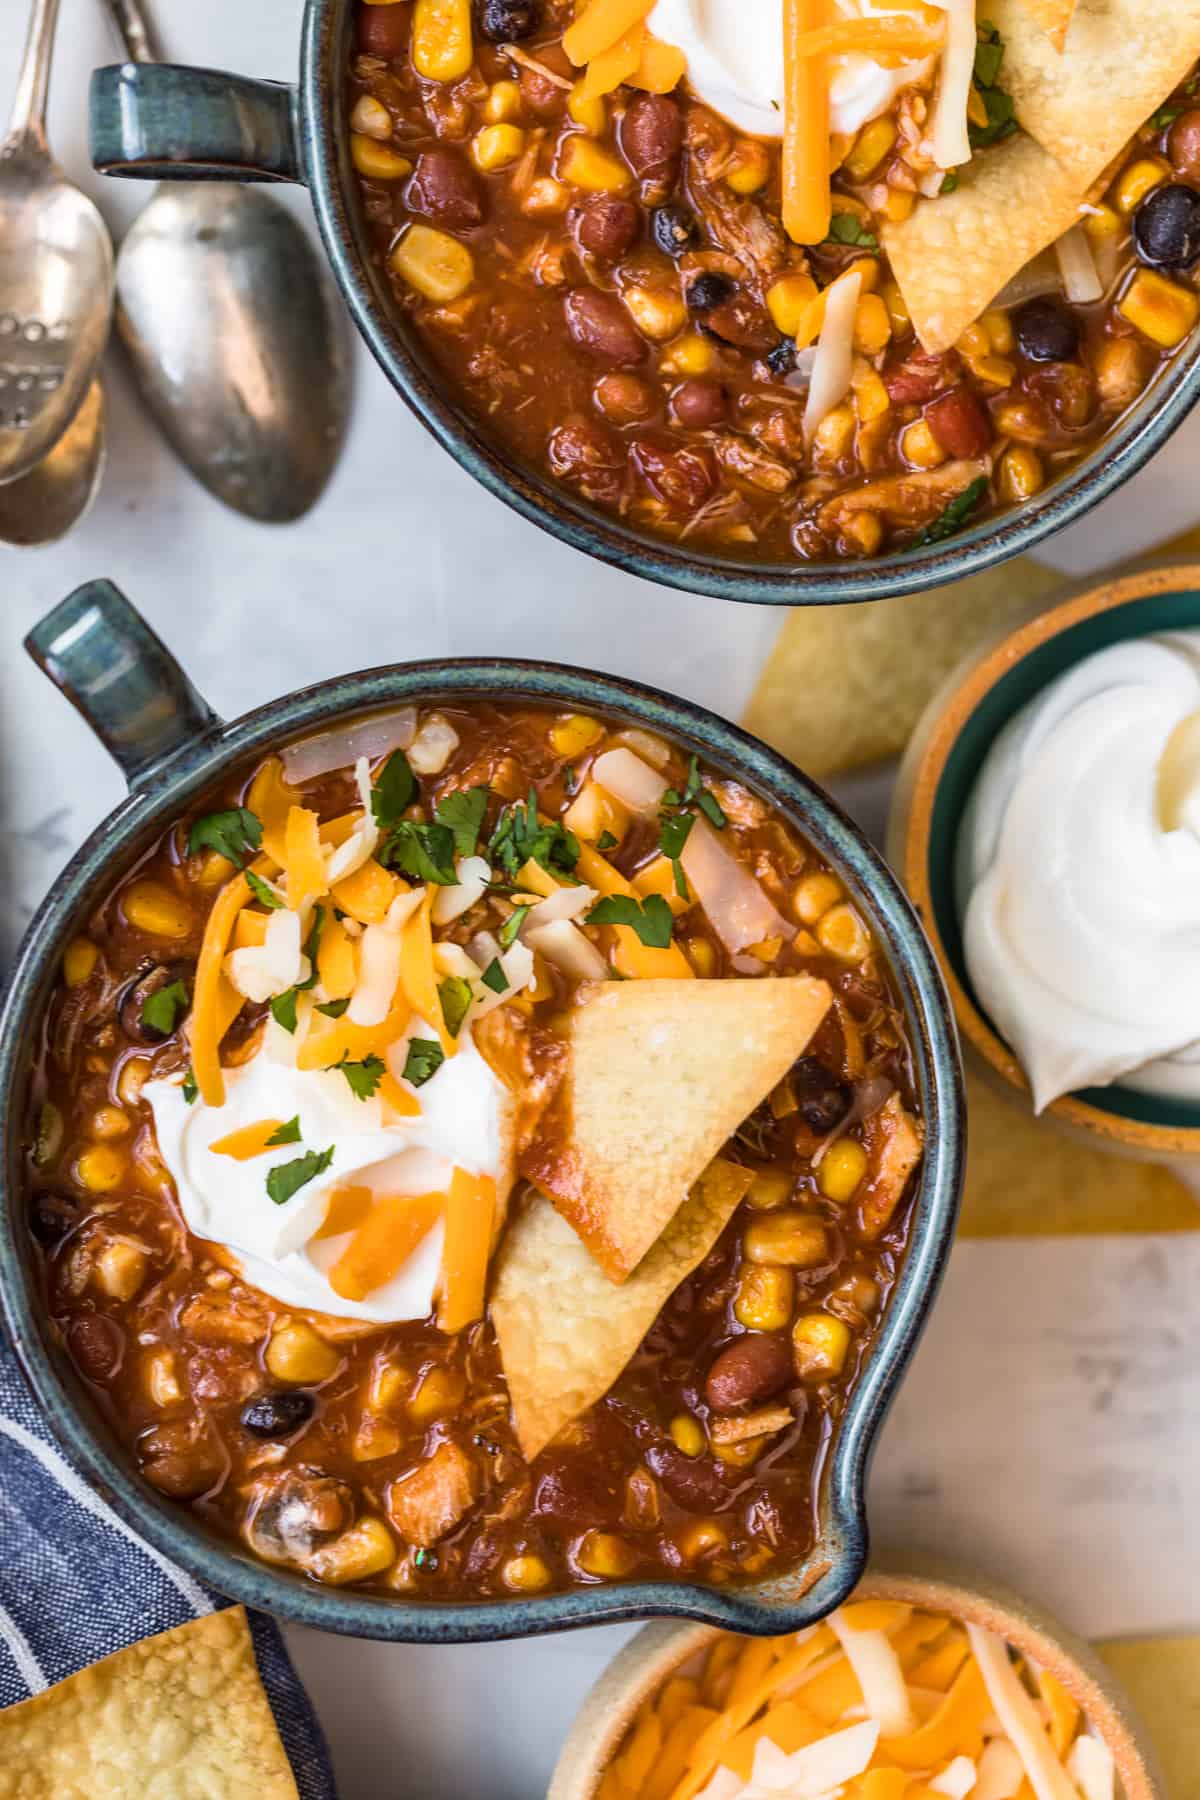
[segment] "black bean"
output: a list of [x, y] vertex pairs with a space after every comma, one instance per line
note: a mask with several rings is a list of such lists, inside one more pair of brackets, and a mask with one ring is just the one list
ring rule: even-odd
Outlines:
[[480, 28], [484, 37], [495, 43], [517, 42], [529, 37], [537, 30], [541, 20], [541, 0], [484, 0], [479, 12]]
[[655, 209], [651, 216], [651, 234], [654, 244], [668, 256], [676, 259], [697, 244], [699, 237], [699, 229], [695, 217], [687, 208], [677, 204], [668, 204]]
[[784, 336], [775, 347], [766, 353], [765, 360], [773, 374], [780, 377], [784, 376], [796, 366], [796, 347], [794, 338]]
[[1027, 359], [1037, 362], [1059, 362], [1072, 360], [1077, 354], [1079, 342], [1079, 325], [1073, 314], [1060, 302], [1047, 297], [1033, 300], [1020, 308], [1014, 321], [1019, 350]]
[[728, 277], [719, 272], [701, 272], [689, 285], [686, 292], [687, 305], [693, 312], [706, 313], [730, 300], [736, 292], [736, 284]]
[[1153, 267], [1180, 269], [1189, 268], [1200, 256], [1200, 192], [1180, 183], [1173, 183], [1153, 189], [1140, 203], [1133, 214], [1132, 232], [1135, 250], [1141, 262]]
[[818, 1136], [825, 1136], [837, 1126], [850, 1110], [853, 1098], [852, 1089], [833, 1075], [816, 1057], [805, 1056], [795, 1064], [791, 1073], [791, 1084], [796, 1097], [800, 1115], [807, 1127]]
[[[122, 993], [118, 1003], [119, 1019], [123, 1031], [132, 1042], [147, 1045], [163, 1043], [172, 1034], [160, 1030], [148, 1022], [143, 1015], [146, 1002], [156, 993], [178, 981], [182, 983], [190, 999], [195, 971], [194, 962], [174, 961], [170, 963], [144, 966]], [[176, 1026], [182, 1023], [187, 1008], [176, 1008]]]
[[288, 1438], [308, 1423], [314, 1412], [315, 1403], [312, 1394], [298, 1388], [268, 1392], [258, 1395], [246, 1404], [241, 1413], [241, 1424], [256, 1437], [266, 1439]]
[[46, 1248], [54, 1248], [79, 1221], [79, 1209], [77, 1203], [69, 1197], [51, 1192], [34, 1194], [30, 1203], [29, 1228], [36, 1240]]

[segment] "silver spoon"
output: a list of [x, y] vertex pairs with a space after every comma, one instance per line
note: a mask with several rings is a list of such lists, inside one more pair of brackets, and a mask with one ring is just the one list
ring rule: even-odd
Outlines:
[[50, 154], [45, 123], [49, 71], [59, 0], [34, 0], [8, 137], [0, 145], [0, 484], [27, 475], [63, 434], [88, 392], [109, 332], [113, 301], [113, 260], [110, 236], [95, 205], [67, 179]]
[[[261, 522], [296, 520], [314, 504], [331, 474], [344, 437], [349, 397], [348, 363], [341, 309], [309, 239], [287, 210], [265, 195], [228, 183], [162, 184], [123, 242], [117, 261], [117, 323], [144, 400], [171, 444], [194, 475], [226, 504]], [[159, 61], [152, 32], [138, 0], [105, 0], [132, 60]]]
[[28, 474], [0, 487], [0, 541], [25, 548], [54, 543], [67, 534], [89, 509], [98, 489], [106, 458], [103, 388], [96, 378], [71, 424], [41, 462]]

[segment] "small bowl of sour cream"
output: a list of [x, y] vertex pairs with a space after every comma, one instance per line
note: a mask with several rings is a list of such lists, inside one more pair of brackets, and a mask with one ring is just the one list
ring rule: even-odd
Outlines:
[[959, 1027], [975, 1066], [1028, 1107], [1097, 1147], [1153, 1160], [1200, 1160], [1200, 564], [1143, 570], [1068, 597], [978, 650], [949, 680], [917, 728], [902, 766], [889, 829], [889, 852], [929, 932], [947, 975]]

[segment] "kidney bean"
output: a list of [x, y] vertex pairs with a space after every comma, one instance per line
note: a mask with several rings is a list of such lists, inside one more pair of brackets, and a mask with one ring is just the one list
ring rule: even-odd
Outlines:
[[670, 409], [673, 420], [685, 429], [706, 429], [721, 423], [726, 416], [727, 402], [725, 391], [718, 381], [694, 377], [682, 383], [674, 389], [670, 397]]
[[952, 365], [946, 357], [932, 355], [917, 347], [897, 365], [884, 369], [882, 377], [889, 396], [894, 405], [922, 405], [930, 400], [953, 379]]
[[683, 135], [683, 118], [678, 106], [668, 95], [638, 94], [627, 108], [620, 125], [619, 140], [623, 154], [636, 175], [642, 180], [662, 189], [665, 196], [675, 184]]
[[67, 1347], [74, 1363], [87, 1380], [97, 1383], [107, 1383], [117, 1375], [123, 1361], [125, 1346], [124, 1332], [112, 1319], [100, 1314], [82, 1314], [73, 1319], [67, 1331]]
[[432, 219], [445, 227], [462, 230], [477, 226], [482, 222], [484, 210], [482, 193], [476, 178], [462, 157], [449, 149], [433, 149], [420, 153], [403, 198], [409, 210]]
[[637, 439], [633, 445], [631, 455], [635, 467], [651, 490], [672, 510], [685, 514], [693, 512], [707, 500], [714, 488], [716, 479], [714, 466], [706, 449], [691, 447], [669, 448], [650, 439]]
[[690, 1458], [672, 1444], [656, 1444], [645, 1451], [645, 1463], [661, 1483], [669, 1498], [686, 1511], [701, 1513], [714, 1513], [729, 1497], [729, 1491], [707, 1458]]
[[1174, 168], [1180, 174], [1192, 180], [1200, 180], [1200, 109], [1192, 109], [1183, 113], [1172, 125], [1167, 140], [1168, 151]]
[[726, 1412], [769, 1399], [792, 1378], [792, 1359], [787, 1344], [778, 1337], [761, 1333], [749, 1333], [737, 1338], [720, 1353], [710, 1367], [705, 1385], [705, 1400], [715, 1411]]
[[991, 440], [991, 427], [989, 415], [980, 400], [970, 388], [960, 384], [929, 403], [925, 410], [925, 416], [935, 436], [946, 451], [954, 458], [967, 459], [978, 457], [986, 452]]
[[616, 504], [625, 488], [627, 468], [623, 450], [603, 427], [592, 421], [576, 416], [565, 421], [550, 434], [547, 445], [548, 464], [552, 475], [574, 487], [587, 499], [600, 504]]
[[622, 255], [633, 243], [638, 233], [641, 215], [632, 202], [614, 197], [602, 197], [571, 211], [568, 222], [581, 249], [603, 259], [614, 260]]
[[573, 289], [564, 299], [564, 309], [568, 330], [574, 343], [595, 360], [619, 367], [634, 367], [645, 359], [647, 346], [618, 298], [613, 294], [588, 287]]
[[568, 90], [560, 87], [537, 70], [522, 66], [519, 77], [519, 85], [525, 106], [540, 119], [547, 120], [556, 118], [565, 108]]
[[593, 390], [593, 401], [599, 411], [614, 424], [621, 425], [644, 422], [654, 416], [659, 404], [658, 394], [645, 380], [631, 373], [614, 372], [601, 377]]
[[403, 4], [384, 5], [360, 5], [358, 9], [357, 36], [360, 49], [367, 54], [390, 60], [403, 56], [409, 42], [411, 26], [411, 7]]
[[774, 348], [779, 343], [779, 334], [765, 309], [748, 295], [740, 292], [708, 311], [704, 318], [705, 327], [725, 343], [757, 353], [764, 353]]

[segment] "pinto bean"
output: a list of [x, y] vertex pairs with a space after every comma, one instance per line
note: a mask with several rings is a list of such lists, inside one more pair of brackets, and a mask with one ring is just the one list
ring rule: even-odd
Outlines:
[[988, 413], [976, 394], [963, 383], [928, 403], [924, 415], [937, 440], [951, 456], [961, 459], [975, 458], [985, 454], [991, 441], [991, 425]]
[[564, 110], [568, 90], [560, 87], [540, 72], [523, 65], [519, 75], [519, 85], [524, 104], [537, 117], [544, 120], [554, 119]]
[[1193, 181], [1200, 180], [1200, 109], [1190, 109], [1182, 114], [1172, 125], [1167, 141], [1169, 154], [1174, 168], [1181, 175]]
[[616, 260], [631, 246], [637, 236], [641, 215], [632, 202], [615, 197], [603, 197], [572, 210], [568, 222], [581, 249], [604, 260]]
[[647, 346], [616, 295], [588, 287], [580, 287], [569, 292], [564, 299], [564, 309], [568, 330], [574, 343], [597, 361], [620, 367], [634, 367], [645, 359]]
[[705, 1400], [715, 1411], [727, 1412], [768, 1399], [778, 1392], [792, 1376], [792, 1359], [786, 1343], [780, 1338], [763, 1333], [748, 1333], [735, 1339], [717, 1356], [709, 1370], [705, 1385]]
[[601, 377], [593, 390], [593, 401], [599, 411], [614, 424], [621, 425], [644, 422], [653, 417], [658, 408], [659, 398], [654, 388], [639, 376], [625, 372], [612, 372]]
[[714, 466], [706, 449], [699, 447], [670, 448], [653, 440], [644, 438], [636, 440], [632, 448], [633, 464], [651, 491], [673, 511], [685, 514], [693, 512], [709, 498], [717, 481]]
[[674, 389], [670, 397], [670, 411], [675, 422], [685, 429], [707, 429], [722, 423], [726, 415], [727, 401], [725, 391], [719, 382], [710, 379], [694, 378], [682, 383]]
[[461, 230], [478, 226], [482, 221], [484, 212], [482, 192], [473, 173], [460, 155], [450, 149], [431, 149], [420, 154], [404, 195], [405, 203], [409, 210], [432, 219], [447, 228]]
[[674, 185], [683, 138], [683, 119], [679, 107], [668, 95], [638, 94], [627, 108], [621, 123], [619, 135], [620, 146], [627, 161], [638, 178], [668, 192]]
[[411, 7], [403, 4], [385, 5], [362, 5], [358, 8], [357, 37], [360, 49], [367, 54], [390, 60], [402, 56], [409, 42], [411, 23]]
[[557, 478], [574, 487], [587, 499], [600, 504], [615, 504], [620, 498], [625, 487], [627, 468], [623, 449], [601, 425], [577, 415], [566, 420], [551, 433], [547, 445], [549, 470]]

